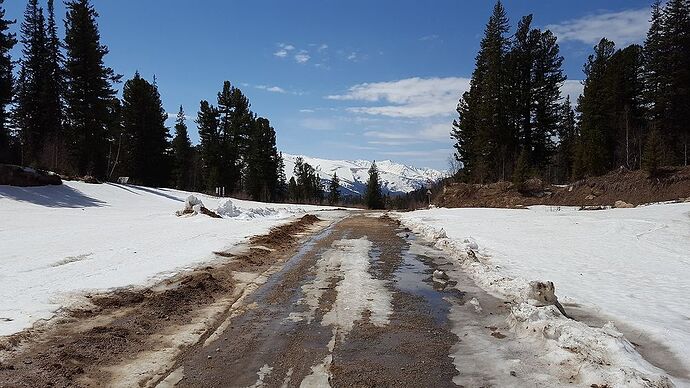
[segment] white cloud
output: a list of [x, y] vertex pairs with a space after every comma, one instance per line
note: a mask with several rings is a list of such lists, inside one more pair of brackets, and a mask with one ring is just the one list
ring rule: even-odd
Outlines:
[[283, 94], [287, 92], [286, 90], [278, 86], [271, 86], [261, 85], [257, 85], [256, 88], [262, 90], [269, 91], [267, 92], [279, 93]]
[[302, 113], [315, 113], [315, 110], [311, 109], [300, 109], [299, 112]]
[[326, 44], [321, 44], [318, 49], [318, 51], [323, 51], [329, 48], [330, 47]]
[[298, 63], [302, 64], [308, 62], [311, 58], [307, 51], [303, 50], [302, 49], [299, 53], [294, 56], [295, 61]]
[[352, 52], [352, 53], [348, 55], [347, 59], [351, 61], [355, 61], [359, 58], [358, 57], [356, 52]]
[[564, 82], [561, 88], [561, 96], [564, 98], [569, 95], [570, 97], [571, 105], [574, 106], [576, 105], [578, 98], [583, 92], [584, 86], [581, 80], [568, 80]]
[[402, 131], [398, 130], [394, 131], [365, 131], [363, 136], [378, 139], [373, 141], [369, 141], [370, 144], [379, 144], [398, 145], [414, 143], [443, 142], [448, 142], [450, 137], [451, 127], [450, 121], [421, 126], [422, 130]]
[[295, 50], [295, 48], [293, 45], [289, 44], [282, 43], [278, 43], [279, 48], [273, 55], [280, 58], [284, 58], [288, 56], [289, 52]]
[[435, 124], [428, 126], [424, 128], [419, 132], [419, 136], [424, 139], [432, 140], [437, 141], [447, 141], [450, 137], [450, 133], [452, 129], [452, 125], [451, 122]]
[[396, 151], [382, 152], [381, 154], [389, 156], [409, 157], [420, 158], [417, 160], [446, 160], [448, 156], [451, 151], [450, 149], [434, 149], [434, 150], [404, 151]]
[[651, 12], [649, 7], [645, 8], [628, 10], [617, 12], [612, 12], [590, 15], [584, 17], [546, 26], [549, 29], [557, 36], [560, 41], [577, 41], [589, 44], [596, 44], [604, 37], [615, 42], [619, 46], [624, 46], [628, 44], [641, 42], [644, 38], [649, 27], [649, 21]]
[[365, 83], [352, 86], [347, 93], [340, 95], [332, 95], [325, 97], [332, 100], [351, 101], [360, 101], [372, 103], [381, 102], [388, 105], [347, 108], [350, 112], [393, 117], [420, 118], [438, 116], [451, 116], [455, 114], [455, 109], [462, 93], [469, 89], [470, 79], [459, 77], [433, 78], [422, 78], [416, 77], [389, 82]]
[[281, 93], [285, 93], [287, 92], [283, 89], [277, 86], [273, 86], [266, 89], [267, 91], [272, 92]]

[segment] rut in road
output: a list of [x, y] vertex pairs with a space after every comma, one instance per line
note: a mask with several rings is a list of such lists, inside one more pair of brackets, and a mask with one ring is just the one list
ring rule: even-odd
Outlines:
[[[450, 315], [452, 307], [464, 305], [468, 296], [454, 288], [433, 282], [432, 275], [436, 265], [432, 259], [410, 250], [410, 234], [400, 228], [397, 222], [385, 216], [359, 215], [343, 220], [314, 239], [308, 248], [288, 261], [285, 267], [251, 296], [242, 310], [233, 315], [221, 329], [178, 361], [176, 370], [167, 381], [181, 387], [236, 386], [290, 387], [295, 386], [386, 386], [435, 387], [456, 386], [458, 370], [451, 355], [461, 340], [453, 331]], [[485, 336], [499, 342], [504, 337], [496, 327], [486, 328]], [[471, 377], [472, 382], [489, 380]]]

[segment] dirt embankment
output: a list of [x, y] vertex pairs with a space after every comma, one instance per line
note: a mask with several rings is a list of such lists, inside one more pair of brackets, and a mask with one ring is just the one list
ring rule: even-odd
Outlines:
[[0, 164], [0, 185], [7, 185], [25, 187], [51, 185], [61, 185], [62, 181], [60, 177], [53, 173], [40, 170], [36, 170], [31, 168], [4, 164]]
[[[248, 253], [216, 252], [218, 256], [230, 258], [214, 265], [183, 273], [149, 288], [134, 290], [122, 290], [111, 293], [87, 295], [85, 305], [70, 310], [43, 326], [39, 326], [0, 340], [0, 387], [72, 387], [122, 385], [122, 381], [114, 382], [116, 371], [126, 369], [138, 380], [123, 385], [145, 385], [165, 368], [166, 359], [172, 359], [185, 348], [215, 329], [225, 319], [233, 304], [243, 293], [246, 286], [238, 281], [237, 274], [261, 274], [285, 260], [299, 246], [300, 238], [320, 219], [310, 214], [295, 222], [273, 229], [268, 235], [253, 239]], [[132, 370], [122, 365], [137, 365], [137, 361], [148, 356], [153, 361], [143, 369]]]
[[635, 206], [648, 203], [690, 199], [690, 167], [684, 168], [669, 168], [662, 170], [656, 177], [651, 177], [644, 171], [617, 170], [600, 177], [588, 178], [565, 186], [544, 185], [540, 180], [529, 180], [521, 188], [509, 182], [502, 182], [481, 185], [477, 184], [454, 183], [446, 186], [444, 190], [434, 202], [435, 205], [443, 207], [482, 207], [513, 208], [536, 205], [569, 206], [614, 206], [618, 200]]

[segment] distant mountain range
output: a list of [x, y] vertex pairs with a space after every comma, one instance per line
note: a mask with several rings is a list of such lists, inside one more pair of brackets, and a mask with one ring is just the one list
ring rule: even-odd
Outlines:
[[[432, 169], [420, 168], [396, 163], [389, 160], [376, 161], [384, 194], [400, 195], [425, 187], [430, 182], [437, 182], [445, 176], [444, 172]], [[368, 171], [372, 165], [372, 161], [358, 160], [330, 160], [301, 156], [304, 161], [316, 169], [327, 189], [327, 183], [335, 171], [340, 180], [341, 190], [342, 195], [362, 195], [365, 191], [369, 176]], [[301, 155], [284, 154], [285, 171], [288, 179], [292, 177], [296, 159]]]

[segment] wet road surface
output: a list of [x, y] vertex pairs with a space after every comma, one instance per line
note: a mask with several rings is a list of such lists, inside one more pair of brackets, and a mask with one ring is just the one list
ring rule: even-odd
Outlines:
[[465, 295], [457, 289], [433, 282], [434, 263], [431, 259], [410, 252], [410, 234], [402, 230], [392, 219], [360, 215], [347, 218], [316, 236], [276, 274], [247, 300], [244, 308], [232, 317], [225, 327], [180, 359], [175, 372], [180, 387], [237, 386], [295, 387], [300, 386], [387, 386], [436, 387], [455, 386], [453, 379], [457, 372], [450, 354], [458, 338], [452, 331], [448, 315], [452, 304], [463, 304]]

